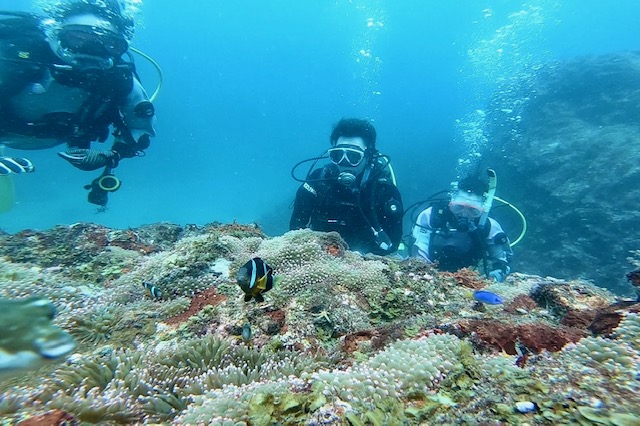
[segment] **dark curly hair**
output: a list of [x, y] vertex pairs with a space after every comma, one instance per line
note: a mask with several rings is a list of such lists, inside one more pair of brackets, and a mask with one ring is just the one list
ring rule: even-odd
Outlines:
[[336, 146], [337, 140], [341, 137], [361, 137], [364, 141], [368, 149], [375, 150], [376, 137], [377, 137], [376, 131], [373, 125], [366, 120], [353, 118], [342, 118], [334, 127], [330, 137], [330, 142], [332, 146]]
[[489, 182], [487, 177], [482, 175], [476, 174], [472, 174], [474, 175], [469, 175], [462, 179], [458, 183], [458, 190], [461, 191], [468, 192], [482, 196], [489, 190]]

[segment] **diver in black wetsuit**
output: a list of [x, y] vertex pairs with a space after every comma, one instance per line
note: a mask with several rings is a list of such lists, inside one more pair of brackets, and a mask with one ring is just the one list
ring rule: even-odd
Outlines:
[[[320, 231], [337, 231], [354, 251], [384, 255], [396, 252], [401, 241], [403, 207], [400, 194], [395, 184], [395, 178], [388, 158], [380, 154], [375, 148], [376, 138], [375, 128], [366, 120], [354, 119], [342, 119], [334, 128], [330, 138], [331, 148], [325, 153], [332, 162], [310, 172], [297, 192], [290, 224], [290, 230], [305, 228]], [[316, 161], [324, 157], [324, 153], [320, 158], [305, 161]]]
[[[143, 155], [155, 133], [153, 126], [155, 115], [154, 107], [138, 79], [133, 63], [124, 60], [133, 32], [133, 21], [125, 16], [118, 0], [69, 0], [52, 9], [51, 15], [45, 18], [22, 12], [0, 12], [0, 46], [0, 145], [19, 150], [38, 150], [66, 144], [68, 149], [58, 155], [82, 171], [91, 171], [104, 168], [103, 173], [87, 186], [90, 202], [104, 207], [108, 200], [107, 194], [118, 189], [121, 182], [111, 173], [122, 159]], [[0, 157], [0, 175], [35, 171], [32, 163], [23, 158]], [[100, 150], [91, 148], [91, 141], [105, 142], [112, 131], [115, 138], [110, 149]]]

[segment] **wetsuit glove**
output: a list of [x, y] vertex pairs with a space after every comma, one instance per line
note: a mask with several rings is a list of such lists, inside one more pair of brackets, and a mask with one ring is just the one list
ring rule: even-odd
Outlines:
[[489, 271], [488, 277], [491, 279], [496, 282], [503, 282], [505, 278], [505, 275], [502, 270], [497, 269], [490, 272]]
[[380, 231], [374, 231], [375, 239], [376, 244], [377, 244], [380, 249], [386, 252], [390, 250], [391, 250], [393, 244], [389, 237], [384, 230], [380, 229]]
[[66, 160], [71, 164], [81, 170], [86, 171], [92, 171], [104, 167], [114, 168], [118, 165], [120, 157], [118, 153], [114, 151], [103, 151], [87, 149], [73, 149], [66, 152], [59, 152], [58, 155], [62, 158]]
[[510, 268], [507, 266], [505, 266], [504, 269], [496, 269], [490, 272], [489, 273], [487, 278], [492, 279], [496, 282], [503, 282], [510, 271]]
[[20, 173], [27, 173], [34, 172], [35, 168], [31, 161], [25, 158], [0, 157], [0, 176], [4, 176], [13, 173], [19, 174]]

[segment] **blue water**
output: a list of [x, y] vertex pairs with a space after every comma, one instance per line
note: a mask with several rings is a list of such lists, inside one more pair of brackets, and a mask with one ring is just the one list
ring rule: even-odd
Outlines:
[[[116, 171], [123, 182], [122, 189], [110, 197], [108, 212], [97, 214], [82, 188], [100, 173], [78, 171], [54, 155], [59, 149], [36, 152], [6, 151], [8, 155], [27, 155], [36, 165], [37, 173], [16, 177], [17, 204], [13, 210], [0, 216], [0, 228], [12, 232], [27, 228], [45, 229], [54, 225], [90, 221], [116, 227], [130, 227], [161, 221], [195, 225], [215, 221], [260, 222], [271, 236], [286, 231], [292, 201], [298, 184], [290, 178], [290, 169], [297, 161], [320, 154], [327, 146], [331, 126], [342, 117], [365, 117], [373, 120], [378, 132], [378, 148], [392, 159], [406, 206], [450, 185], [459, 169], [458, 161], [488, 143], [461, 129], [482, 127], [473, 111], [483, 109], [497, 82], [537, 63], [576, 56], [636, 49], [640, 41], [637, 19], [640, 13], [640, 1], [536, 1], [525, 4], [516, 1], [326, 0], [242, 0], [230, 2], [145, 0], [133, 45], [151, 55], [162, 66], [165, 82], [157, 102], [157, 135], [145, 157], [125, 160]], [[153, 68], [141, 58], [137, 60], [144, 85], [152, 92], [158, 80]], [[0, 0], [0, 9], [16, 10], [15, 0]], [[30, 8], [25, 0], [22, 9]]]

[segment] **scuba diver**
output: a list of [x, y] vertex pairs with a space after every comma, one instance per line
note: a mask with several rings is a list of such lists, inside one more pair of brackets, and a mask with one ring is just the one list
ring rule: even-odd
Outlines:
[[[129, 46], [134, 28], [133, 20], [125, 16], [123, 8], [118, 0], [64, 0], [47, 12], [51, 16], [43, 17], [24, 12], [0, 12], [0, 60], [0, 145], [19, 150], [42, 150], [66, 143], [67, 150], [57, 155], [82, 171], [104, 170], [85, 189], [89, 190], [88, 201], [104, 209], [108, 201], [108, 193], [118, 189], [121, 181], [112, 173], [122, 159], [143, 156], [155, 132], [153, 125], [155, 118], [154, 107], [139, 80], [133, 62], [122, 58], [126, 53], [130, 60]], [[1, 162], [7, 167], [0, 167], [0, 176], [15, 173], [31, 172], [36, 170], [28, 159], [0, 156]], [[114, 138], [110, 149], [91, 149], [91, 142], [106, 142], [111, 131]]]
[[428, 263], [436, 263], [438, 269], [453, 272], [465, 267], [476, 267], [482, 260], [482, 268], [487, 277], [498, 282], [503, 282], [510, 271], [509, 263], [513, 253], [509, 239], [498, 222], [488, 216], [495, 195], [496, 177], [494, 170], [488, 169], [487, 174], [488, 179], [472, 174], [458, 182], [449, 199], [434, 203], [418, 215], [412, 231], [413, 238], [412, 255], [425, 259]]
[[[337, 231], [347, 243], [351, 250], [382, 255], [390, 254], [397, 250], [402, 238], [402, 226], [403, 206], [389, 159], [376, 150], [376, 130], [367, 120], [342, 118], [334, 127], [330, 137], [331, 148], [319, 157], [301, 161], [292, 169], [292, 177], [302, 183], [297, 192], [290, 222], [290, 230], [309, 228], [316, 231]], [[310, 161], [314, 162], [304, 180], [296, 178], [294, 172], [299, 165]], [[331, 162], [323, 167], [314, 169], [315, 163], [328, 157]]]

